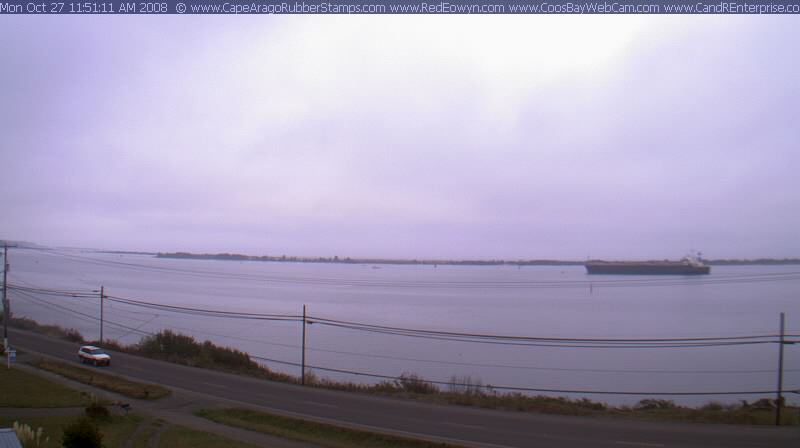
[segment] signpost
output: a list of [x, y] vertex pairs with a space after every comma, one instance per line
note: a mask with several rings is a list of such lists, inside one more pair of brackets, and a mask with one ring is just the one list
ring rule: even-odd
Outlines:
[[10, 348], [6, 350], [7, 364], [7, 368], [10, 369], [11, 362], [16, 360], [16, 350]]

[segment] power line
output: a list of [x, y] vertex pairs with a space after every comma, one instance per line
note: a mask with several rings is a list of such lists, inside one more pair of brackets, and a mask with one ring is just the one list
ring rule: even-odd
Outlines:
[[[657, 369], [598, 369], [526, 366], [501, 364], [479, 363], [425, 359], [384, 355], [370, 354], [336, 350], [324, 349], [309, 347], [309, 351], [347, 355], [375, 359], [382, 359], [404, 361], [442, 365], [451, 365], [467, 367], [483, 367], [521, 370], [590, 373], [655, 374], [754, 374], [775, 373], [775, 369], [725, 370], [679, 370]], [[800, 369], [783, 369], [787, 372], [800, 371]], [[291, 348], [300, 348], [295, 345]], [[251, 342], [261, 342], [253, 340]]]
[[[590, 373], [653, 374], [752, 374], [775, 373], [775, 369], [723, 370], [677, 370], [655, 369], [596, 369], [529, 366], [449, 361], [394, 356], [326, 349], [314, 347], [307, 347], [308, 351], [314, 352], [338, 354], [373, 359], [380, 359], [404, 361], [442, 365], [452, 365], [468, 367], [481, 367], [541, 371], [552, 371]], [[170, 325], [174, 329], [189, 331], [197, 334], [273, 346], [295, 349], [300, 349], [301, 345], [293, 344], [285, 344], [256, 339], [210, 332]], [[268, 361], [292, 365], [294, 364], [272, 359]], [[785, 369], [786, 372], [800, 371], [800, 369]]]
[[240, 312], [191, 307], [176, 306], [123, 298], [124, 297], [106, 295], [106, 299], [115, 302], [123, 303], [129, 305], [161, 310], [219, 317], [227, 317], [245, 319], [267, 320], [290, 321], [298, 321], [302, 320], [302, 316], [294, 315]]
[[748, 340], [770, 338], [778, 337], [774, 334], [766, 335], [732, 336], [681, 338], [638, 338], [634, 339], [614, 338], [577, 338], [520, 336], [457, 332], [404, 328], [338, 320], [309, 316], [310, 320], [314, 323], [348, 326], [380, 330], [404, 332], [419, 334], [442, 336], [465, 337], [483, 339], [516, 340], [558, 342], [592, 342], [615, 343], [625, 343], [644, 342], [649, 343], [672, 342], [697, 342], [731, 340]]
[[310, 318], [312, 323], [353, 330], [382, 334], [437, 340], [505, 345], [553, 347], [590, 348], [674, 348], [749, 345], [774, 343], [775, 335], [767, 335], [697, 338], [619, 339], [584, 338], [563, 338], [495, 335], [401, 328], [349, 322], [318, 318]]
[[[362, 353], [309, 347], [309, 351], [325, 353], [331, 353], [375, 359], [384, 359], [443, 365], [454, 365], [468, 367], [482, 367], [540, 371], [553, 371], [599, 373], [635, 373], [658, 374], [741, 374], [774, 373], [774, 370], [695, 370], [631, 369], [588, 369], [530, 366], [511, 365], [449, 361], [436, 360]], [[172, 325], [171, 327], [181, 330], [185, 330], [217, 337], [296, 349], [301, 347], [295, 345], [278, 343], [210, 332], [184, 328]], [[62, 310], [79, 314], [97, 321], [96, 317], [59, 307]], [[161, 315], [155, 314], [148, 320], [139, 320], [144, 325], [148, 324]], [[788, 369], [788, 371], [800, 371], [800, 369]], [[50, 304], [55, 307], [59, 305]]]
[[58, 290], [38, 288], [22, 286], [11, 284], [7, 287], [12, 290], [56, 296], [83, 298], [99, 298], [99, 294], [95, 291], [65, 290]]
[[[661, 396], [724, 395], [760, 395], [776, 393], [774, 391], [688, 391], [674, 392], [670, 391], [660, 392], [587, 390], [542, 388], [509, 386], [478, 385], [465, 383], [423, 380], [414, 378], [409, 381], [417, 381], [435, 385], [441, 385], [455, 387], [479, 387], [494, 390], [501, 390], [527, 392], [621, 395]], [[322, 371], [398, 381], [410, 380], [408, 378], [358, 371], [310, 365], [309, 368]], [[17, 290], [15, 293], [42, 306], [67, 312], [74, 315], [96, 321], [96, 317], [36, 298], [30, 293]], [[254, 359], [297, 367], [300, 364], [256, 355], [247, 355]], [[145, 335], [151, 336], [154, 334], [139, 329], [114, 322], [108, 324]], [[623, 370], [609, 370], [606, 372], [623, 373]], [[648, 370], [640, 373], [658, 373], [658, 371]], [[686, 339], [710, 339], [708, 338], [682, 338]], [[678, 373], [676, 372], [663, 371], [659, 373]], [[596, 372], [601, 369], [585, 369]], [[722, 371], [722, 373], [733, 373], [728, 371]], [[700, 373], [688, 371], [684, 373]], [[408, 357], [403, 360], [413, 360]], [[501, 367], [499, 366], [487, 365], [491, 367]]]
[[[411, 378], [400, 376], [393, 376], [357, 371], [331, 368], [319, 366], [307, 365], [307, 368], [323, 371], [382, 379], [397, 381], [401, 382], [406, 381], [457, 387], [477, 388], [493, 390], [501, 390], [525, 392], [563, 393], [576, 394], [628, 395], [655, 396], [703, 396], [726, 395], [759, 395], [774, 394], [775, 390], [745, 391], [687, 391], [675, 392], [671, 391], [659, 392], [621, 391], [588, 390], [540, 388], [509, 386], [502, 386], [452, 382], [426, 380], [415, 377]], [[250, 355], [252, 358], [270, 362], [299, 367], [300, 364], [258, 356]]]
[[[98, 317], [70, 309], [66, 307], [43, 300], [44, 299], [37, 298], [27, 293], [19, 291], [15, 292], [24, 300], [28, 300], [50, 309], [54, 309], [72, 314], [82, 319], [94, 322], [101, 321]], [[105, 322], [111, 325], [147, 336], [153, 335], [153, 333], [140, 330], [136, 328], [115, 322], [105, 320]]]
[[37, 298], [31, 295], [17, 291], [15, 291], [17, 298], [31, 302], [42, 307], [69, 313], [81, 320], [89, 322], [93, 322], [97, 318], [87, 314], [54, 304], [49, 303], [42, 299]]
[[[500, 335], [406, 328], [347, 321], [309, 316], [308, 323], [316, 324], [363, 332], [437, 340], [502, 345], [584, 348], [669, 348], [716, 347], [775, 343], [777, 336], [772, 334], [737, 336], [725, 336], [682, 338], [572, 338]], [[149, 301], [137, 300], [116, 296], [106, 296], [107, 300], [123, 304], [157, 310], [203, 316], [259, 320], [286, 321], [301, 321], [303, 316], [284, 314], [241, 312], [214, 309], [168, 305]], [[58, 290], [37, 289], [37, 292], [59, 294]]]
[[542, 342], [508, 341], [485, 339], [474, 339], [455, 337], [428, 335], [369, 328], [359, 327], [328, 323], [324, 325], [372, 333], [411, 337], [423, 339], [496, 345], [513, 346], [544, 347], [577, 348], [602, 349], [635, 348], [678, 348], [734, 346], [768, 344], [775, 343], [775, 341], [752, 341], [685, 343], [621, 343], [617, 344], [601, 343], [563, 343], [542, 341]]

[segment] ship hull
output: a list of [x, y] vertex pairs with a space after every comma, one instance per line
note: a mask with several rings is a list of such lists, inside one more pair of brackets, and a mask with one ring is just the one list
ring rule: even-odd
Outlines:
[[590, 262], [585, 264], [588, 274], [613, 275], [705, 275], [710, 273], [710, 266], [699, 266], [680, 263], [647, 263], [625, 262]]

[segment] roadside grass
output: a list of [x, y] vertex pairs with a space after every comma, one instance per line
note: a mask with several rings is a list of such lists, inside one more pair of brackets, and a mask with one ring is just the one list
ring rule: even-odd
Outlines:
[[[90, 402], [90, 397], [83, 393], [28, 372], [17, 369], [3, 370], [0, 375], [3, 392], [0, 396], [0, 407], [41, 409], [41, 416], [15, 418], [0, 416], [0, 427], [11, 427], [15, 421], [27, 425], [35, 431], [42, 427], [41, 448], [61, 447], [63, 429], [85, 414], [85, 410], [72, 416], [57, 416], [47, 415], [54, 407], [83, 407], [88, 404], [105, 407], [101, 402]], [[119, 447], [143, 418], [132, 414], [123, 416], [111, 415], [96, 421], [103, 436], [104, 447]]]
[[63, 362], [43, 359], [43, 357], [30, 362], [30, 364], [38, 368], [43, 369], [80, 382], [133, 398], [142, 399], [148, 399], [152, 400], [164, 397], [170, 394], [170, 390], [162, 386], [131, 381], [121, 377], [105, 373], [101, 373], [96, 369], [91, 369], [73, 365]]
[[[39, 333], [73, 342], [79, 343], [83, 341], [83, 337], [79, 331], [71, 328], [67, 329], [56, 325], [49, 325], [41, 324], [32, 319], [24, 317], [11, 317], [9, 320], [9, 326], [24, 330], [33, 331]], [[3, 322], [3, 316], [0, 314], [0, 322]]]
[[[256, 446], [229, 439], [212, 433], [191, 429], [183, 426], [170, 424], [160, 419], [149, 419], [143, 423], [143, 427], [134, 434], [129, 446], [133, 448], [150, 448], [154, 447], [171, 448], [256, 448]], [[160, 432], [157, 446], [154, 441], [154, 437]]]
[[103, 435], [103, 444], [107, 447], [121, 447], [136, 429], [143, 419], [142, 416], [135, 414], [120, 416], [112, 416], [110, 420], [97, 422], [100, 430]]
[[217, 448], [221, 447], [232, 448], [257, 448], [253, 445], [247, 444], [229, 439], [209, 432], [195, 430], [180, 426], [173, 425], [169, 425], [161, 435], [160, 440], [159, 447], [170, 448]]
[[[17, 369], [8, 370], [4, 368], [0, 373], [0, 382], [3, 392], [0, 396], [0, 407], [36, 409], [41, 409], [41, 416], [15, 417], [0, 416], [0, 427], [12, 427], [15, 422], [29, 426], [34, 433], [41, 428], [40, 445], [28, 444], [23, 446], [36, 446], [40, 448], [61, 448], [64, 428], [68, 426], [87, 413], [85, 409], [71, 416], [55, 416], [47, 414], [57, 407], [75, 407], [87, 405], [87, 397], [82, 393], [40, 377], [35, 374]], [[219, 447], [242, 448], [256, 448], [252, 445], [245, 444], [210, 433], [170, 424], [132, 413], [125, 415], [108, 415], [94, 420], [103, 436], [103, 446], [110, 448], [123, 446], [132, 438], [132, 448], [151, 448], [150, 439], [159, 428], [164, 428], [157, 447], [166, 448], [210, 448]], [[105, 408], [104, 404], [95, 401], [92, 405]], [[144, 430], [136, 432], [140, 425], [146, 425]]]
[[[698, 408], [694, 408], [679, 406], [668, 400], [643, 400], [634, 408], [627, 407], [615, 408], [613, 413], [624, 417], [660, 421], [686, 421], [700, 423], [729, 424], [742, 425], [775, 425], [776, 412], [773, 400], [762, 399], [752, 403], [744, 401], [740, 404], [724, 404], [712, 402]], [[800, 408], [792, 406], [784, 406], [781, 415], [781, 426], [800, 426]], [[654, 407], [652, 403], [658, 403]]]
[[[612, 406], [585, 398], [571, 399], [566, 397], [532, 396], [519, 393], [501, 393], [468, 376], [453, 376], [444, 390], [414, 374], [404, 374], [396, 380], [383, 382], [373, 385], [337, 382], [317, 378], [313, 373], [307, 376], [306, 383], [315, 387], [392, 396], [440, 404], [467, 406], [501, 410], [579, 416], [613, 417], [657, 421], [678, 421], [702, 423], [748, 425], [775, 425], [775, 400], [761, 399], [751, 403], [745, 401], [735, 404], [725, 404], [710, 402], [700, 407], [679, 406], [671, 400], [655, 399], [645, 399], [633, 406]], [[800, 426], [800, 407], [784, 405], [780, 421], [783, 426]]]
[[197, 411], [195, 415], [223, 424], [276, 436], [297, 441], [311, 443], [322, 447], [333, 448], [454, 448], [459, 446], [443, 443], [437, 443], [358, 430], [281, 416], [240, 408], [230, 408], [228, 409], [205, 409]]
[[158, 429], [164, 425], [161, 420], [151, 420], [145, 423], [145, 427], [139, 430], [131, 436], [130, 444], [130, 448], [149, 448], [149, 441]]
[[87, 400], [85, 396], [79, 392], [56, 383], [16, 368], [8, 369], [4, 366], [0, 370], [0, 384], [2, 388], [0, 395], [0, 407], [22, 408], [65, 407], [71, 407], [85, 405]]
[[[679, 406], [671, 400], [653, 399], [645, 399], [633, 406], [612, 406], [587, 399], [572, 399], [565, 397], [531, 396], [515, 393], [501, 394], [493, 391], [485, 392], [473, 388], [470, 392], [446, 392], [442, 391], [423, 393], [401, 392], [403, 397], [434, 403], [478, 407], [490, 409], [525, 412], [535, 412], [560, 415], [610, 417], [619, 417], [655, 421], [678, 421], [702, 423], [745, 425], [775, 425], [775, 400], [761, 399], [752, 403], [744, 401], [737, 404], [723, 404], [712, 402], [700, 407]], [[796, 426], [800, 425], [800, 408], [793, 406], [784, 406], [781, 418], [781, 425]]]
[[454, 405], [522, 412], [537, 412], [550, 414], [579, 416], [606, 415], [614, 408], [609, 408], [606, 404], [585, 399], [574, 400], [564, 397], [530, 396], [517, 393], [502, 394], [494, 393], [474, 393], [468, 394], [448, 392], [441, 392], [436, 394], [410, 396], [417, 400]]

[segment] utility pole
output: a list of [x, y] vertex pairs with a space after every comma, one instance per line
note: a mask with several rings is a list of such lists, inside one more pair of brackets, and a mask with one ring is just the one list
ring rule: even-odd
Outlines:
[[304, 303], [303, 308], [302, 336], [302, 345], [301, 368], [301, 385], [305, 385], [305, 373], [306, 343], [306, 306]]
[[10, 318], [10, 306], [7, 294], [7, 273], [9, 268], [8, 257], [8, 246], [7, 242], [4, 242], [3, 271], [3, 286], [2, 290], [3, 294], [3, 307], [4, 313], [3, 317], [4, 327], [4, 353], [7, 353], [9, 348], [8, 339], [8, 325]]
[[785, 315], [782, 311], [780, 314], [780, 330], [779, 353], [778, 383], [776, 406], [776, 418], [775, 425], [780, 427], [782, 402], [783, 400], [782, 396], [783, 376], [783, 364], [785, 337]]
[[101, 285], [100, 296], [100, 336], [99, 341], [101, 346], [103, 343], [103, 338], [104, 316], [104, 286]]

